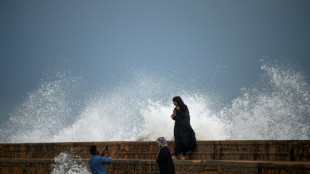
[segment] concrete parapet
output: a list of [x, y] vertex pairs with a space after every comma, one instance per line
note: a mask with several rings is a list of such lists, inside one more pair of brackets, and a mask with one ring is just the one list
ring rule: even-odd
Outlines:
[[[245, 174], [310, 174], [310, 162], [288, 162], [280, 161], [282, 162], [268, 161], [247, 161], [225, 160], [186, 160], [184, 161], [178, 160], [174, 161], [176, 172], [178, 174], [186, 174], [184, 173], [198, 174]], [[2, 158], [0, 161], [0, 173], [9, 174], [26, 174], [32, 173], [37, 174], [47, 174], [51, 172], [52, 168], [53, 160], [51, 159], [30, 159], [26, 158], [14, 159], [8, 159]], [[126, 174], [131, 173], [135, 174], [142, 173], [140, 174], [151, 173], [158, 174], [159, 172], [158, 166], [155, 160], [140, 160], [116, 159], [110, 164], [105, 165], [107, 173], [120, 174]], [[87, 164], [87, 159], [82, 160]]]
[[[259, 141], [197, 141], [197, 147], [195, 151], [188, 153], [189, 159], [216, 160], [259, 160], [282, 161], [310, 161], [310, 140], [278, 141], [274, 140], [270, 141], [264, 140]], [[53, 158], [60, 153], [64, 151], [75, 152], [82, 158], [90, 158], [89, 147], [92, 145], [97, 145], [99, 149], [103, 149], [107, 145], [111, 153], [112, 158], [117, 159], [154, 159], [158, 151], [158, 147], [155, 142], [133, 141], [128, 141], [126, 142], [84, 142], [62, 143], [32, 143], [10, 144], [0, 144], [0, 158]], [[173, 148], [173, 142], [168, 142], [171, 148]]]
[[[267, 141], [263, 140], [259, 141], [197, 141], [197, 147], [195, 151], [188, 154], [189, 159], [182, 161], [178, 160], [174, 162], [177, 174], [184, 174], [188, 173], [201, 174], [310, 174], [310, 140]], [[128, 141], [126, 142], [82, 142], [60, 143], [28, 143], [0, 144], [0, 174], [46, 174], [51, 172], [54, 163], [54, 158], [62, 152], [68, 152], [78, 155], [83, 163], [87, 164], [87, 160], [90, 156], [89, 149], [91, 145], [96, 145], [100, 150], [108, 146], [113, 159], [112, 163], [106, 165], [107, 173], [120, 174], [134, 173], [132, 174], [159, 173], [158, 167], [155, 158], [159, 148], [155, 142], [137, 141]], [[173, 149], [173, 141], [167, 142]]]

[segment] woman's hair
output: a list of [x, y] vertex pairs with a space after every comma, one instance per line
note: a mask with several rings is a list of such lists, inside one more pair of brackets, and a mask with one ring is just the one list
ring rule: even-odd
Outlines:
[[187, 106], [186, 106], [180, 96], [176, 96], [171, 100], [177, 102], [178, 105], [182, 111], [184, 111], [188, 110]]
[[94, 145], [93, 144], [90, 148], [90, 152], [92, 155], [96, 155], [96, 150], [98, 148]]
[[175, 96], [172, 100], [178, 103], [178, 106], [180, 106], [184, 105], [184, 103], [180, 96]]

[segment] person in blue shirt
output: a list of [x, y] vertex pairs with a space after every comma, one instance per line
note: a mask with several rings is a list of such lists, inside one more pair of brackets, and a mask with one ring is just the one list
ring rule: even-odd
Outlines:
[[[100, 157], [99, 155], [99, 151], [98, 151], [96, 146], [94, 145], [93, 144], [90, 148], [90, 152], [93, 156], [89, 159], [88, 163], [90, 167], [92, 174], [105, 174], [106, 172], [105, 173], [104, 163], [110, 163], [112, 162], [112, 158], [111, 158], [109, 153], [107, 149], [105, 149], [101, 155]], [[108, 158], [107, 158], [103, 156], [106, 152], [108, 154]]]

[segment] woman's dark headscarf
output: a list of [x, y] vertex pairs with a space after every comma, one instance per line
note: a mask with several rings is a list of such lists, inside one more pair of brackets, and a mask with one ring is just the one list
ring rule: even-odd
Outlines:
[[180, 96], [176, 96], [171, 100], [177, 102], [178, 104], [178, 105], [182, 111], [187, 111], [188, 109], [186, 105], [184, 103]]

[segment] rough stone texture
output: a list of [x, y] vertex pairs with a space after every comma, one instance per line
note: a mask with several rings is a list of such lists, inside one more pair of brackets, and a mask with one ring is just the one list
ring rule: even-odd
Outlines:
[[[288, 161], [310, 161], [310, 140], [303, 140], [299, 141], [197, 141], [198, 146], [194, 153], [188, 153], [189, 159], [203, 159], [210, 160], [208, 159], [221, 160], [255, 160]], [[99, 149], [101, 149], [108, 146], [112, 156], [115, 159], [154, 159], [157, 153], [158, 148], [156, 142], [94, 142], [96, 143], [88, 142], [83, 142], [79, 143], [33, 143], [11, 144], [0, 144], [0, 158], [54, 158], [55, 154], [59, 154], [60, 152], [67, 151], [75, 152], [83, 158], [90, 158], [89, 147], [94, 144], [97, 145]], [[168, 142], [169, 146], [173, 148], [173, 142]]]
[[26, 159], [16, 158], [10, 159], [4, 158], [0, 158], [0, 173], [7, 174], [46, 174], [50, 173], [52, 165], [54, 161], [53, 159], [43, 160], [45, 159]]
[[[188, 155], [190, 160], [180, 161], [174, 161], [177, 174], [189, 173], [214, 174], [241, 174], [245, 173], [260, 174], [288, 174], [292, 173], [303, 174], [310, 174], [310, 140], [305, 140], [297, 141], [292, 141], [198, 141], [196, 150]], [[131, 173], [159, 173], [155, 157], [158, 151], [158, 145], [154, 142], [143, 142], [91, 142], [69, 143], [33, 143], [11, 144], [0, 144], [0, 174], [20, 173], [24, 174], [29, 173], [39, 174], [50, 173], [53, 162], [53, 158], [62, 152], [66, 151], [75, 153], [81, 157], [86, 162], [90, 156], [89, 147], [94, 144], [100, 149], [108, 146], [113, 159], [113, 163], [106, 166], [107, 172], [116, 174]], [[168, 142], [169, 146], [173, 148], [173, 142]]]
[[[215, 174], [236, 174], [234, 173], [243, 174], [291, 174], [289, 173], [298, 174], [310, 174], [310, 162], [286, 162], [256, 161], [246, 161], [224, 160], [189, 160], [181, 161], [179, 160], [174, 162], [176, 171], [177, 174], [185, 174], [189, 173], [206, 174], [210, 173]], [[19, 174], [17, 173], [26, 174], [30, 173], [37, 174], [46, 174], [50, 172], [53, 161], [52, 159], [0, 159], [0, 173], [8, 174], [10, 173]], [[155, 173], [159, 173], [157, 164], [155, 160], [125, 160], [118, 159], [109, 164], [106, 165], [106, 169], [107, 173], [122, 174], [132, 173], [136, 174]], [[85, 159], [84, 162], [88, 162]]]

